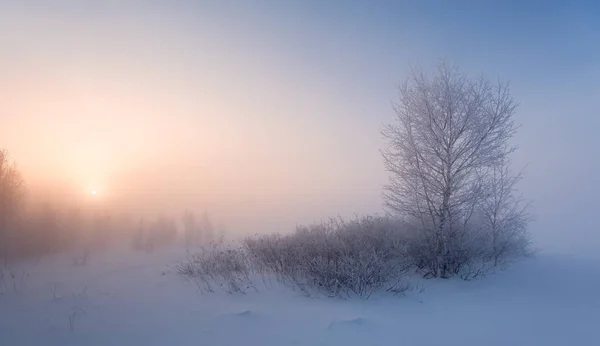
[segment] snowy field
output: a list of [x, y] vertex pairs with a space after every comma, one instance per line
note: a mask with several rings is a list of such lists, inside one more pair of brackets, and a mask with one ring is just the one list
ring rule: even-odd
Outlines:
[[185, 257], [181, 252], [171, 250], [150, 254], [116, 253], [94, 256], [86, 266], [74, 266], [71, 258], [57, 258], [37, 263], [33, 262], [5, 269], [0, 298], [0, 346], [33, 345], [63, 346], [70, 345], [259, 345], [264, 346], [287, 345], [439, 345], [451, 346], [508, 345], [600, 345], [600, 261], [556, 255], [542, 254], [517, 264], [503, 272], [480, 280], [468, 282], [457, 280], [430, 280], [414, 284], [415, 288], [404, 296], [378, 295], [368, 300], [316, 297], [308, 298], [289, 289], [273, 287], [242, 295], [224, 293], [200, 294], [196, 287], [170, 269]]

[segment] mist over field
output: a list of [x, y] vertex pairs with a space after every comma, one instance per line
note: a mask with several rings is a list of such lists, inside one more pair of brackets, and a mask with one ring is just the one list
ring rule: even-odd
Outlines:
[[[600, 222], [598, 217], [600, 98], [600, 6], [592, 2], [469, 2], [269, 1], [0, 1], [0, 343], [28, 345], [50, 340], [50, 345], [166, 344], [179, 334], [184, 344], [239, 345], [245, 337], [252, 344], [395, 344], [400, 328], [409, 344], [530, 344], [559, 345], [576, 340], [593, 345], [596, 301], [590, 288], [598, 284]], [[176, 295], [174, 302], [157, 302], [156, 311], [143, 302]], [[478, 332], [465, 336], [456, 332], [474, 323]], [[273, 323], [283, 332], [268, 334]], [[465, 308], [460, 314], [436, 313]], [[571, 324], [565, 319], [583, 311]], [[286, 309], [298, 313], [284, 318]], [[533, 323], [521, 333], [519, 325]]]
[[[531, 5], [474, 5], [463, 11], [447, 10], [466, 19], [458, 22], [440, 15], [445, 4], [371, 6], [357, 1], [343, 6], [258, 2], [254, 5], [212, 2], [180, 2], [176, 5], [140, 2], [83, 4], [68, 2], [2, 2], [0, 84], [1, 143], [22, 170], [29, 186], [47, 189], [53, 198], [63, 200], [65, 194], [82, 200], [91, 188], [99, 189], [103, 204], [126, 205], [136, 211], [180, 213], [186, 208], [211, 211], [235, 233], [286, 231], [301, 223], [316, 221], [334, 215], [368, 214], [382, 210], [381, 186], [387, 181], [379, 153], [384, 144], [380, 134], [382, 124], [394, 118], [390, 102], [396, 100], [395, 86], [405, 78], [409, 64], [430, 67], [440, 55], [449, 58], [468, 72], [507, 79], [519, 104], [515, 122], [522, 124], [515, 141], [520, 148], [513, 166], [527, 167], [521, 190], [534, 202], [537, 221], [531, 227], [540, 246], [568, 251], [587, 248], [598, 224], [590, 215], [598, 183], [594, 174], [599, 163], [592, 158], [599, 143], [593, 132], [599, 121], [591, 114], [597, 107], [598, 51], [587, 43], [598, 32], [588, 14], [574, 6], [560, 5], [538, 8], [538, 18], [521, 16]], [[482, 30], [481, 10], [494, 19]], [[510, 19], [511, 25], [503, 31], [504, 19]]]

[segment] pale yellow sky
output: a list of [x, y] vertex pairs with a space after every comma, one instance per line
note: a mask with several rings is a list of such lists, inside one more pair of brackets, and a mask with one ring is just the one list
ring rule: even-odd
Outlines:
[[379, 196], [383, 173], [379, 156], [379, 122], [374, 121], [367, 130], [348, 100], [350, 90], [319, 71], [284, 61], [284, 53], [258, 36], [254, 42], [243, 40], [247, 34], [208, 17], [191, 28], [153, 10], [134, 14], [124, 11], [88, 17], [60, 9], [29, 9], [12, 9], [11, 15], [4, 14], [0, 26], [2, 57], [0, 64], [0, 92], [4, 100], [0, 104], [0, 145], [8, 150], [21, 168], [30, 186], [51, 186], [75, 195], [96, 189], [106, 203], [125, 203], [137, 211], [179, 213], [185, 208], [206, 209], [220, 217], [229, 228], [247, 231], [272, 230], [339, 214], [364, 213], [380, 209]]

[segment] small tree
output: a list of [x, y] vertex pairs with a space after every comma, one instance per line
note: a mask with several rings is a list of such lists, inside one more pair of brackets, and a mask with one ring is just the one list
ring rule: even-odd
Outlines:
[[29, 241], [33, 242], [32, 247], [33, 255], [43, 255], [51, 253], [55, 253], [66, 249], [70, 240], [66, 237], [62, 223], [61, 216], [57, 208], [48, 202], [43, 202], [28, 214], [31, 229], [28, 233]]
[[139, 220], [131, 241], [131, 245], [134, 250], [141, 251], [146, 251], [147, 244], [146, 243], [146, 239], [148, 238], [143, 216]]
[[170, 244], [176, 239], [177, 235], [177, 231], [174, 219], [161, 215], [150, 225], [151, 232], [151, 236], [155, 245], [165, 246]]
[[[385, 186], [384, 195], [387, 207], [404, 217], [412, 227], [414, 234], [412, 251], [418, 266], [426, 270], [428, 274], [437, 277], [445, 277], [457, 274], [476, 257], [484, 258], [477, 253], [485, 246], [475, 237], [486, 230], [507, 237], [518, 225], [505, 223], [503, 227], [492, 230], [477, 215], [489, 213], [487, 200], [501, 193], [512, 195], [513, 184], [509, 190], [495, 189], [494, 173], [504, 169], [504, 164], [515, 149], [508, 144], [517, 129], [512, 118], [517, 106], [509, 91], [508, 85], [501, 83], [494, 84], [484, 78], [470, 79], [456, 67], [443, 62], [439, 66], [437, 74], [431, 77], [418, 70], [413, 70], [405, 83], [399, 87], [399, 103], [395, 105], [396, 123], [385, 126], [383, 133], [390, 146], [382, 152], [386, 169], [391, 173], [389, 183]], [[510, 208], [517, 200], [506, 197], [502, 209]], [[519, 226], [524, 231], [526, 223], [523, 217]]]
[[182, 221], [184, 228], [184, 234], [186, 245], [200, 245], [207, 244], [213, 241], [217, 241], [224, 237], [224, 231], [221, 227], [217, 230], [210, 217], [206, 211], [202, 214], [200, 218], [196, 218], [196, 215], [191, 210], [186, 210], [182, 217]]
[[184, 229], [184, 237], [186, 245], [197, 245], [199, 241], [199, 234], [194, 213], [190, 210], [186, 210], [182, 217], [182, 221]]
[[15, 164], [10, 159], [7, 151], [1, 148], [0, 153], [0, 248], [6, 262], [8, 258], [8, 251], [15, 237], [17, 216], [20, 211], [24, 197], [25, 189], [23, 179]]
[[508, 163], [503, 161], [499, 165], [492, 167], [483, 179], [487, 191], [482, 201], [480, 209], [483, 216], [483, 227], [487, 236], [487, 243], [489, 247], [488, 255], [495, 266], [512, 257], [527, 255], [530, 242], [530, 237], [527, 231], [527, 227], [531, 218], [528, 212], [528, 205], [521, 195], [516, 195], [516, 185], [522, 178], [522, 173], [511, 174]]
[[81, 210], [76, 206], [69, 207], [65, 213], [64, 222], [64, 231], [70, 239], [70, 245], [77, 246], [75, 247], [81, 248], [89, 245], [85, 243], [89, 242], [87, 233], [86, 222], [85, 218]]
[[214, 225], [209, 216], [208, 212], [205, 211], [202, 216], [200, 227], [201, 236], [201, 240], [203, 243], [207, 243], [215, 240], [215, 229]]
[[109, 212], [106, 211], [102, 212], [98, 212], [93, 216], [91, 234], [92, 247], [96, 250], [106, 250], [113, 240], [114, 235], [113, 232], [113, 220]]

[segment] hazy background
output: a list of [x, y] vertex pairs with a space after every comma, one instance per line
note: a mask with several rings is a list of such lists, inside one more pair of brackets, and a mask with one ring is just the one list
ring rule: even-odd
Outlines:
[[[58, 200], [80, 200], [128, 208], [140, 213], [166, 212], [179, 214], [186, 208], [206, 210], [224, 223], [228, 231], [239, 234], [291, 230], [296, 223], [306, 223], [330, 216], [381, 211], [381, 185], [387, 180], [378, 150], [384, 145], [379, 132], [383, 123], [394, 120], [390, 102], [396, 99], [395, 85], [403, 81], [410, 64], [433, 68], [438, 57], [447, 57], [468, 72], [511, 81], [513, 94], [520, 102], [516, 120], [523, 125], [515, 141], [521, 147], [515, 158], [516, 168], [528, 165], [521, 191], [534, 202], [537, 221], [531, 226], [537, 246], [554, 251], [592, 251], [600, 240], [597, 197], [600, 192], [600, 140], [596, 133], [600, 125], [600, 5], [544, 2], [463, 2], [338, 1], [227, 1], [0, 1], [0, 147], [8, 149], [23, 173], [30, 188]], [[90, 190], [98, 189], [98, 197], [90, 199]]]

